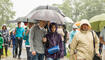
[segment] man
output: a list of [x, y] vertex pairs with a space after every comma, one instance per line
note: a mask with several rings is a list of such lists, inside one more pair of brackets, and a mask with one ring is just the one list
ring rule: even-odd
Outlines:
[[105, 60], [105, 28], [101, 31], [100, 36], [100, 41], [103, 45], [102, 52], [102, 60]]
[[73, 29], [70, 33], [70, 41], [69, 39], [70, 43], [71, 43], [74, 36], [78, 31], [77, 29], [79, 28], [75, 25], [73, 25]]
[[28, 23], [28, 27], [25, 31], [24, 39], [25, 43], [27, 56], [27, 60], [31, 60], [30, 48], [29, 37], [30, 30], [33, 25], [34, 27], [34, 23]]
[[31, 46], [30, 49], [32, 53], [33, 57], [32, 56], [32, 60], [43, 60], [44, 58], [44, 49], [45, 51], [44, 46], [42, 40], [42, 39], [46, 33], [46, 30], [44, 28], [46, 24], [46, 22], [45, 21], [41, 21], [40, 20], [39, 25], [33, 26], [30, 31], [29, 37], [30, 45]]
[[[17, 26], [15, 30], [16, 40], [16, 45], [15, 56], [16, 59], [17, 55], [18, 55], [19, 60], [20, 58], [20, 57], [22, 49], [22, 44], [24, 33], [24, 29], [25, 28], [21, 27], [21, 22], [18, 22], [18, 28]], [[18, 52], [18, 47], [19, 49], [19, 55]]]
[[99, 51], [99, 40], [95, 32], [94, 31], [92, 36], [91, 28], [90, 30], [91, 27], [88, 21], [89, 20], [84, 19], [82, 21], [81, 20], [80, 31], [76, 33], [74, 37], [70, 46], [71, 48], [70, 53], [71, 57], [69, 58], [74, 59], [72, 57], [75, 53], [74, 53], [76, 49], [76, 58], [78, 60], [93, 60], [94, 52], [93, 38], [93, 35], [94, 35], [95, 40], [95, 44], [96, 48], [95, 47], [96, 53], [99, 57], [100, 56]]

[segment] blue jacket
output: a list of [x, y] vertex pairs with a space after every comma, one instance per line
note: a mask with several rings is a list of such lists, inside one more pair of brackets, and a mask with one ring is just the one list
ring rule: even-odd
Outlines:
[[26, 39], [25, 45], [30, 45], [29, 42], [29, 31], [27, 35], [26, 34], [27, 30], [25, 30], [24, 39], [25, 41]]
[[78, 33], [77, 29], [75, 32], [74, 30], [70, 32], [70, 40], [69, 40], [71, 43], [74, 36], [76, 33], [77, 31]]

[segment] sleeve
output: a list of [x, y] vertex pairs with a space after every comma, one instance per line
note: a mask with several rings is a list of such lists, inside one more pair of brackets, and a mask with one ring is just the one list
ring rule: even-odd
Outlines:
[[64, 45], [60, 34], [59, 36], [59, 40], [60, 52], [60, 58], [63, 58], [64, 56]]
[[7, 37], [9, 41], [10, 39], [10, 37], [8, 29], [7, 31]]
[[23, 27], [22, 31], [24, 37], [25, 34], [25, 29]]
[[72, 42], [73, 36], [71, 31], [70, 34], [70, 44]]
[[35, 51], [34, 47], [33, 43], [34, 44], [33, 42], [35, 34], [34, 30], [35, 32], [34, 27], [35, 26], [33, 26], [30, 31], [29, 35], [29, 39], [30, 47], [30, 51]]
[[3, 42], [3, 38], [2, 37], [0, 43], [2, 46]]
[[77, 37], [77, 33], [74, 37], [70, 46], [71, 50], [70, 49], [70, 54], [71, 56], [74, 55], [75, 50], [77, 46], [78, 42]]
[[98, 55], [99, 53], [99, 45], [100, 41], [98, 37], [94, 31], [95, 39], [95, 50]]

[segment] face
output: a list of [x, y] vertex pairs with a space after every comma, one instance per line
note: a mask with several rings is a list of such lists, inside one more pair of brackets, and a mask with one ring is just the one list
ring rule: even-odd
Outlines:
[[21, 27], [21, 23], [19, 21], [18, 26], [19, 27]]
[[78, 28], [73, 28], [74, 31], [78, 30], [76, 29]]
[[35, 23], [33, 23], [28, 23], [29, 30], [34, 24]]
[[82, 30], [84, 31], [88, 31], [88, 25], [87, 24], [83, 24], [81, 27]]
[[56, 26], [54, 24], [51, 29], [53, 33], [54, 32], [56, 31]]
[[4, 31], [6, 28], [6, 26], [3, 26]]
[[43, 27], [46, 25], [46, 22], [44, 21], [40, 21], [39, 24], [42, 28]]

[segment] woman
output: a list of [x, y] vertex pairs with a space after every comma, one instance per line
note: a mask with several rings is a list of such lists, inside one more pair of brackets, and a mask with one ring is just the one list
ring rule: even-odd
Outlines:
[[31, 28], [34, 24], [35, 23], [28, 23], [28, 28], [26, 28], [24, 38], [26, 49], [27, 56], [27, 60], [31, 60], [31, 56], [30, 49], [29, 36], [29, 32]]
[[3, 24], [2, 29], [2, 36], [4, 40], [4, 44], [3, 44], [5, 48], [5, 51], [7, 57], [8, 55], [7, 56], [8, 47], [9, 35], [9, 31], [7, 29], [6, 24]]
[[[57, 33], [57, 24], [55, 23], [51, 23], [50, 26], [50, 31], [52, 31], [48, 33], [45, 37], [44, 39], [43, 37], [43, 42], [44, 42], [46, 47], [45, 50], [46, 60], [60, 60], [60, 58], [64, 57], [64, 49], [63, 45], [64, 47], [62, 40], [61, 35]], [[47, 50], [55, 46], [58, 45], [60, 49], [59, 51], [53, 54], [49, 54], [48, 52], [49, 51]]]

